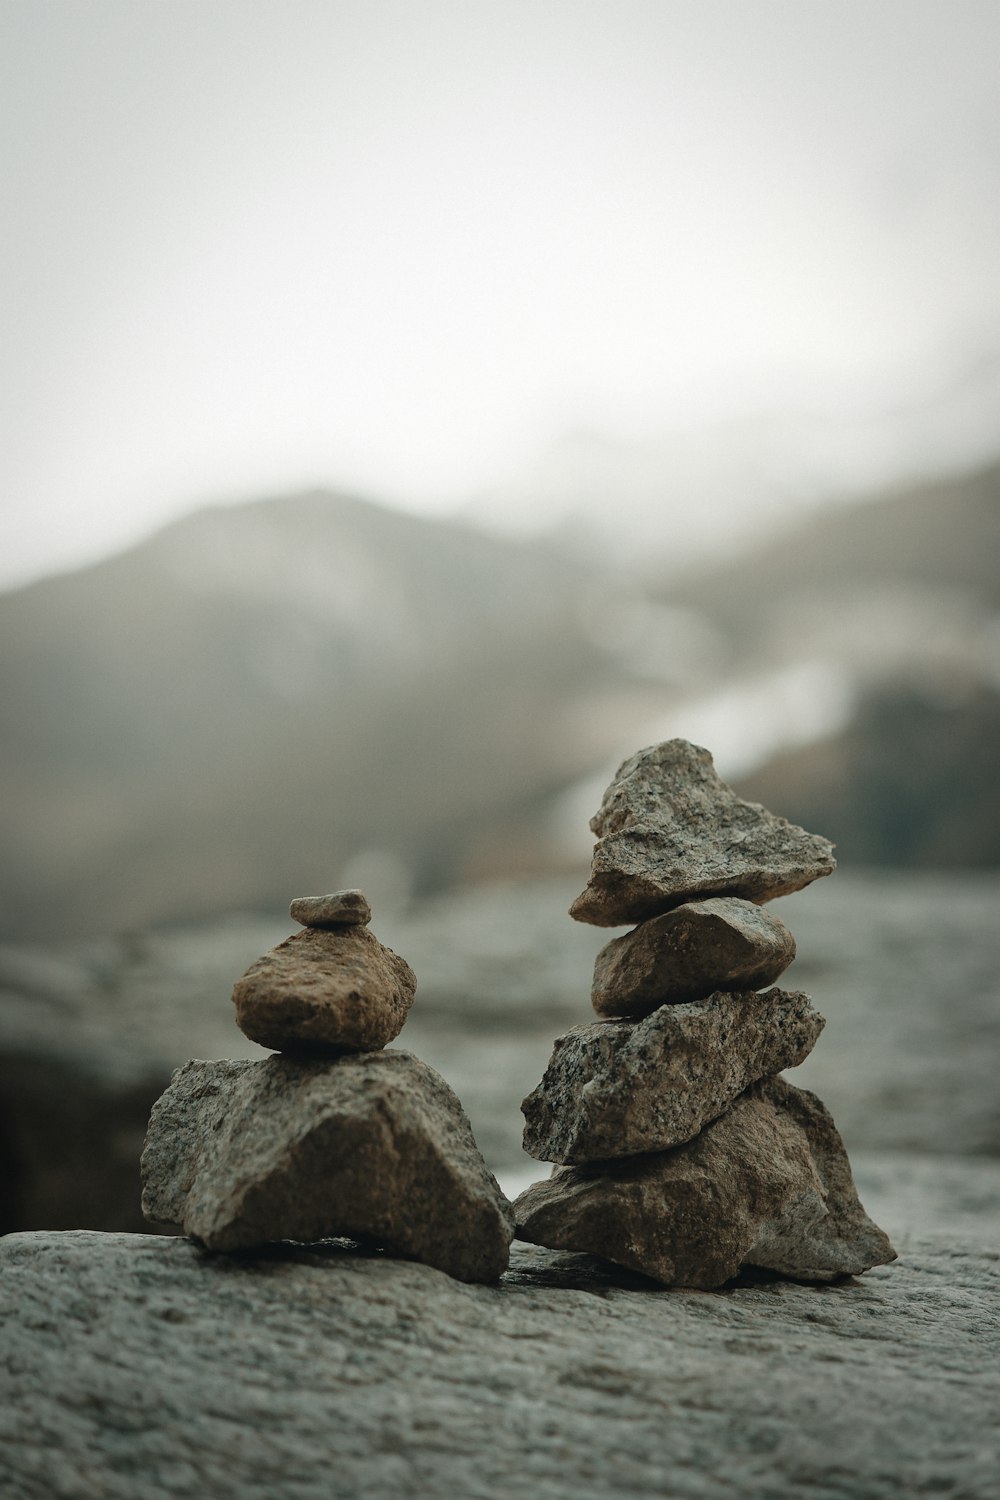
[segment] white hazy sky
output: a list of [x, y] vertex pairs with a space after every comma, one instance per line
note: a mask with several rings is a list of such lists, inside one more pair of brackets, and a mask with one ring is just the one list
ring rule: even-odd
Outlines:
[[581, 426], [639, 435], [806, 399], [815, 407], [903, 399], [929, 377], [1000, 343], [1000, 0], [43, 0], [0, 0], [0, 149], [4, 203], [0, 277], [0, 457], [3, 499], [0, 583], [86, 560], [199, 503], [329, 482], [438, 512], [501, 482], [564, 430]]

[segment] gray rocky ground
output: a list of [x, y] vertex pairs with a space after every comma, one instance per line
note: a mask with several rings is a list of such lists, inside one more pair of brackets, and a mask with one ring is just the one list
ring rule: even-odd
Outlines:
[[424, 1265], [330, 1249], [211, 1258], [181, 1239], [84, 1233], [12, 1235], [0, 1242], [0, 1301], [4, 1314], [0, 1450], [5, 1500], [144, 1500], [148, 1497], [212, 1496], [214, 1500], [384, 1500], [388, 1497], [470, 1500], [525, 1493], [539, 1500], [605, 1500], [625, 1496], [680, 1500], [948, 1496], [961, 1500], [993, 1500], [1000, 1468], [997, 1252], [981, 1244], [929, 1239], [911, 1246], [899, 1263], [825, 1288], [768, 1280], [714, 1293], [656, 1290], [636, 1276], [610, 1275], [585, 1258], [516, 1246], [512, 1270], [498, 1287], [465, 1286]]

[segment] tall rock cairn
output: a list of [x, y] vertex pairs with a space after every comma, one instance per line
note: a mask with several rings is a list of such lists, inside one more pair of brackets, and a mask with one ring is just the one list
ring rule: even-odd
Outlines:
[[233, 989], [237, 1025], [252, 1040], [277, 1052], [252, 1061], [190, 1061], [180, 1068], [152, 1111], [142, 1159], [143, 1211], [152, 1222], [176, 1225], [211, 1251], [236, 1251], [278, 1241], [312, 1242], [341, 1237], [370, 1242], [437, 1268], [465, 1282], [495, 1282], [506, 1268], [514, 1223], [510, 1207], [479, 1152], [468, 1120], [456, 1095], [436, 1072], [408, 1052], [382, 1050], [400, 1033], [414, 998], [417, 981], [407, 962], [378, 941], [368, 927], [372, 911], [360, 890], [292, 901], [290, 915], [304, 927], [255, 962]]
[[668, 1284], [714, 1289], [750, 1265], [812, 1282], [858, 1273], [896, 1258], [886, 1235], [867, 1217], [858, 1200], [844, 1146], [822, 1102], [777, 1075], [807, 1057], [825, 1023], [806, 995], [770, 987], [796, 955], [792, 933], [762, 905], [835, 870], [831, 844], [739, 797], [718, 777], [709, 752], [678, 738], [643, 750], [621, 765], [591, 825], [598, 838], [589, 883], [570, 909], [576, 919], [604, 927], [639, 924], [601, 949], [595, 964], [592, 1001], [600, 1020], [558, 1037], [545, 1077], [523, 1104], [525, 1150], [537, 1159], [557, 1163], [549, 1180], [532, 1185], [514, 1204], [518, 1238], [553, 1248], [589, 1252]]

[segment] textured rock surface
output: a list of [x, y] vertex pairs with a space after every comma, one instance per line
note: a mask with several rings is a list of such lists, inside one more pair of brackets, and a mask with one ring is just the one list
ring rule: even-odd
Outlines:
[[346, 889], [323, 896], [297, 898], [290, 903], [289, 913], [291, 918], [305, 926], [320, 929], [336, 929], [347, 926], [363, 926], [369, 923], [372, 915], [370, 906], [362, 891], [355, 889]]
[[641, 1021], [607, 1021], [575, 1028], [556, 1040], [552, 1058], [540, 1084], [521, 1106], [525, 1116], [524, 1149], [540, 1161], [591, 1162], [663, 1150], [688, 1140], [719, 1115], [751, 1084], [804, 1061], [826, 1023], [804, 994], [773, 989], [762, 993], [717, 994], [698, 1002], [663, 1006]]
[[1000, 1463], [1000, 1367], [995, 1356], [1000, 1310], [1000, 1268], [993, 1248], [922, 1242], [899, 1264], [850, 1283], [822, 1287], [759, 1281], [717, 1295], [657, 1288], [578, 1257], [515, 1245], [511, 1271], [498, 1286], [464, 1286], [423, 1265], [328, 1250], [273, 1252], [258, 1258], [205, 1257], [190, 1242], [142, 1236], [39, 1233], [0, 1240], [0, 1384], [0, 1448], [5, 1500], [191, 1500], [373, 1500], [530, 1494], [534, 1500], [664, 1500], [846, 1500], [896, 1500], [929, 1493], [993, 1500]]
[[754, 901], [768, 900], [799, 889], [836, 868], [830, 842], [741, 799], [716, 774], [709, 751], [676, 738], [647, 748], [622, 763], [590, 825], [597, 837], [589, 883], [570, 909], [575, 919], [604, 927], [644, 921], [684, 902], [713, 896], [732, 895]]
[[232, 990], [238, 1026], [252, 1041], [277, 1050], [322, 1053], [344, 1050], [371, 1051], [383, 1048], [400, 1033], [414, 998], [417, 980], [407, 962], [377, 940], [367, 927], [356, 926], [327, 931], [308, 928], [293, 935], [253, 963]]
[[274, 1057], [253, 1061], [188, 1062], [153, 1109], [142, 1162], [143, 1208], [149, 1220], [178, 1225], [212, 1250], [233, 1250], [285, 1239], [308, 1242], [339, 1235], [365, 1236], [465, 1280], [495, 1280], [506, 1267], [513, 1222], [510, 1207], [482, 1159], [459, 1101], [440, 1075], [406, 1052], [391, 1052], [322, 1061]]
[[634, 930], [609, 942], [596, 957], [592, 993], [593, 1008], [601, 1016], [644, 1016], [662, 1004], [698, 1000], [718, 990], [731, 991], [755, 990], [775, 982], [795, 957], [795, 940], [783, 922], [756, 904], [735, 898], [712, 898], [704, 901], [688, 903], [647, 921]]
[[557, 1168], [549, 1180], [533, 1185], [514, 1202], [519, 1237], [552, 1248], [588, 1252], [666, 1283], [705, 1288], [719, 1287], [749, 1264], [806, 1280], [822, 1280], [863, 1271], [896, 1258], [887, 1237], [865, 1214], [857, 1198], [847, 1157], [830, 1115], [816, 1097], [775, 1078], [753, 1088], [698, 1137], [671, 1151], [602, 1166]]

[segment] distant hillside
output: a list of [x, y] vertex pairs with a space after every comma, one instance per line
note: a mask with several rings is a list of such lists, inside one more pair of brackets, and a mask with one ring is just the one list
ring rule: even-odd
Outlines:
[[759, 560], [752, 577], [745, 574], [745, 598], [749, 599], [760, 589], [769, 590], [791, 576], [801, 586], [815, 588], [863, 589], [868, 583], [888, 581], [975, 590], [983, 599], [1000, 606], [1000, 462], [975, 472], [892, 493], [826, 513], [770, 548], [767, 563]]
[[842, 658], [859, 673], [892, 671], [911, 658], [934, 659], [936, 647], [949, 649], [978, 624], [1000, 611], [1000, 462], [979, 471], [828, 510], [778, 537], [769, 537], [738, 560], [665, 583], [659, 593], [671, 602], [704, 611], [726, 639], [735, 664], [815, 654]]
[[735, 565], [703, 573], [670, 592], [670, 599], [702, 610], [726, 642], [733, 675], [796, 660], [829, 664], [849, 683], [858, 700], [853, 718], [831, 737], [783, 754], [742, 781], [740, 791], [837, 841], [839, 858], [854, 863], [926, 867], [979, 867], [1000, 862], [1000, 464], [978, 473], [896, 494], [827, 514]]
[[374, 849], [401, 858], [420, 889], [448, 880], [489, 841], [525, 834], [546, 797], [617, 750], [618, 732], [602, 694], [615, 691], [616, 675], [581, 624], [602, 588], [594, 573], [527, 545], [497, 540], [460, 525], [427, 522], [345, 496], [318, 494], [200, 512], [108, 562], [0, 597], [0, 687], [7, 725], [0, 750], [1, 932], [107, 931], [239, 907], [282, 906], [291, 892], [329, 887], [359, 851]]
[[344, 495], [316, 494], [202, 511], [98, 566], [0, 596], [0, 850], [0, 937], [106, 933], [242, 909], [277, 910], [296, 892], [324, 889], [356, 872], [359, 857], [397, 864], [417, 892], [472, 878], [551, 868], [563, 855], [562, 795], [655, 738], [687, 731], [699, 702], [723, 702], [731, 741], [741, 734], [741, 683], [764, 694], [800, 663], [827, 665], [862, 707], [858, 720], [753, 779], [763, 801], [841, 841], [843, 854], [877, 863], [999, 863], [996, 686], [1000, 679], [1000, 465], [982, 473], [832, 513], [739, 562], [653, 592], [543, 544], [505, 541], [455, 523], [423, 521]]
[[996, 867], [1000, 862], [1000, 796], [996, 787], [1000, 762], [1000, 694], [982, 687], [955, 701], [932, 700], [911, 689], [886, 690], [865, 700], [850, 727], [831, 739], [779, 756], [739, 785], [741, 795], [780, 809], [785, 816], [834, 840], [838, 859], [847, 866], [876, 865], [936, 869]]

